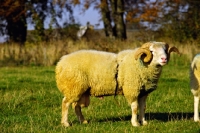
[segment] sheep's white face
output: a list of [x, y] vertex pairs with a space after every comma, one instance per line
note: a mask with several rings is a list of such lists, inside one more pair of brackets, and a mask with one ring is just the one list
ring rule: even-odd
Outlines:
[[166, 65], [168, 61], [167, 58], [166, 48], [164, 44], [154, 44], [149, 47], [151, 48], [149, 48], [153, 55], [153, 60], [152, 58], [151, 64], [161, 65], [162, 66]]

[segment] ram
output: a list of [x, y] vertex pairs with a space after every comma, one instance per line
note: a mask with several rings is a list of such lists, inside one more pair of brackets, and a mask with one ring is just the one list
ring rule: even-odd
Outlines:
[[132, 115], [131, 122], [133, 126], [138, 126], [140, 125], [137, 120], [137, 110], [139, 105], [140, 112], [139, 119], [142, 125], [146, 125], [147, 123], [145, 120], [144, 115], [145, 101], [147, 97], [148, 93], [156, 89], [156, 87], [163, 65], [167, 64], [169, 60], [170, 53], [173, 51], [179, 53], [178, 49], [174, 47], [169, 48], [169, 45], [163, 42], [149, 42], [134, 50], [126, 50], [121, 52], [117, 54], [105, 52], [96, 51], [92, 50], [83, 50], [63, 56], [56, 66], [56, 80], [58, 89], [63, 93], [64, 97], [62, 103], [62, 116], [61, 123], [66, 127], [70, 126], [68, 119], [68, 110], [70, 105], [73, 104], [75, 109], [75, 112], [78, 118], [81, 123], [89, 123], [85, 119], [81, 111], [81, 107], [86, 107], [89, 105], [90, 101], [89, 97], [92, 96], [100, 97], [101, 96], [120, 95], [124, 95], [128, 102], [131, 106], [132, 111]]
[[[150, 43], [146, 43], [139, 48], [133, 50], [129, 50], [123, 51], [118, 54], [118, 80], [117, 78], [118, 84], [118, 90], [123, 92], [123, 94], [131, 106], [132, 111], [132, 115], [131, 122], [133, 126], [146, 125], [147, 123], [144, 116], [145, 110], [146, 99], [149, 93], [156, 89], [159, 78], [162, 71], [162, 66], [166, 65], [168, 62], [170, 58], [170, 54], [172, 51], [180, 54], [177, 48], [175, 47], [169, 47], [168, 43], [162, 42], [148, 42]], [[137, 121], [137, 112], [139, 106], [139, 117], [140, 125]]]

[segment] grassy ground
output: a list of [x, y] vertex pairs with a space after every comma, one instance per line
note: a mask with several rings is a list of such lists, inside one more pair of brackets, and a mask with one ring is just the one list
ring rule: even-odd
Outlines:
[[193, 120], [193, 97], [189, 88], [189, 61], [186, 61], [184, 56], [178, 57], [179, 56], [173, 57], [172, 55], [171, 61], [168, 65], [164, 67], [158, 86], [157, 90], [150, 94], [147, 100], [146, 118], [150, 125], [138, 127], [132, 127], [130, 122], [131, 116], [131, 110], [123, 96], [117, 96], [115, 99], [114, 96], [106, 97], [102, 100], [94, 97], [91, 98], [91, 103], [89, 107], [83, 109], [83, 113], [90, 123], [86, 125], [80, 124], [77, 119], [73, 110], [71, 108], [69, 114], [69, 119], [72, 124], [72, 127], [66, 128], [62, 127], [60, 123], [61, 117], [61, 105], [62, 95], [58, 90], [55, 83], [54, 67], [0, 67], [0, 133], [10, 133], [14, 132], [21, 133], [31, 132], [40, 133], [53, 133], [57, 132], [78, 133], [122, 133], [137, 132], [148, 133], [146, 132], [155, 133], [153, 132], [160, 133], [195, 133], [200, 132], [200, 123], [195, 123]]

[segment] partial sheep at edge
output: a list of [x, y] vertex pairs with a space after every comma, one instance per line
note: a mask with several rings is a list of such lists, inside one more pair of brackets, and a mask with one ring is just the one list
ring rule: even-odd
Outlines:
[[191, 62], [190, 73], [190, 85], [191, 91], [194, 97], [194, 120], [195, 122], [199, 122], [199, 112], [198, 108], [199, 106], [200, 90], [200, 54], [197, 54], [193, 59], [192, 64]]

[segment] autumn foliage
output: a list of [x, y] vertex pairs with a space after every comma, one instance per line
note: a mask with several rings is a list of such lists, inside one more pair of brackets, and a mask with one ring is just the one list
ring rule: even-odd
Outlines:
[[26, 14], [25, 4], [25, 0], [1, 0], [0, 3], [0, 16], [3, 17], [7, 18], [12, 19], [15, 21], [21, 17], [22, 15]]
[[[113, 38], [122, 40], [126, 40], [127, 36], [126, 30], [132, 26], [129, 25], [136, 25], [131, 27], [137, 28], [149, 29], [152, 30], [150, 25], [154, 25], [152, 27], [159, 24], [159, 30], [161, 30], [164, 36], [170, 36], [174, 38], [179, 40], [186, 39], [198, 39], [200, 35], [200, 1], [194, 0], [127, 0], [0, 0], [0, 35], [8, 35], [10, 41], [19, 42], [23, 45], [26, 41], [27, 31], [27, 25], [30, 24], [34, 25], [34, 28], [41, 41], [44, 41], [45, 31], [45, 21], [47, 18], [51, 21], [49, 25], [50, 29], [55, 28], [60, 28], [69, 26], [71, 24], [76, 24], [73, 14], [74, 6], [80, 7], [82, 12], [84, 12], [92, 7], [100, 13], [101, 17], [98, 19], [103, 22], [105, 35], [109, 38]], [[62, 14], [68, 12], [68, 18], [63, 18]], [[59, 25], [59, 20], [65, 21], [63, 26]], [[143, 22], [147, 23], [144, 28]]]

